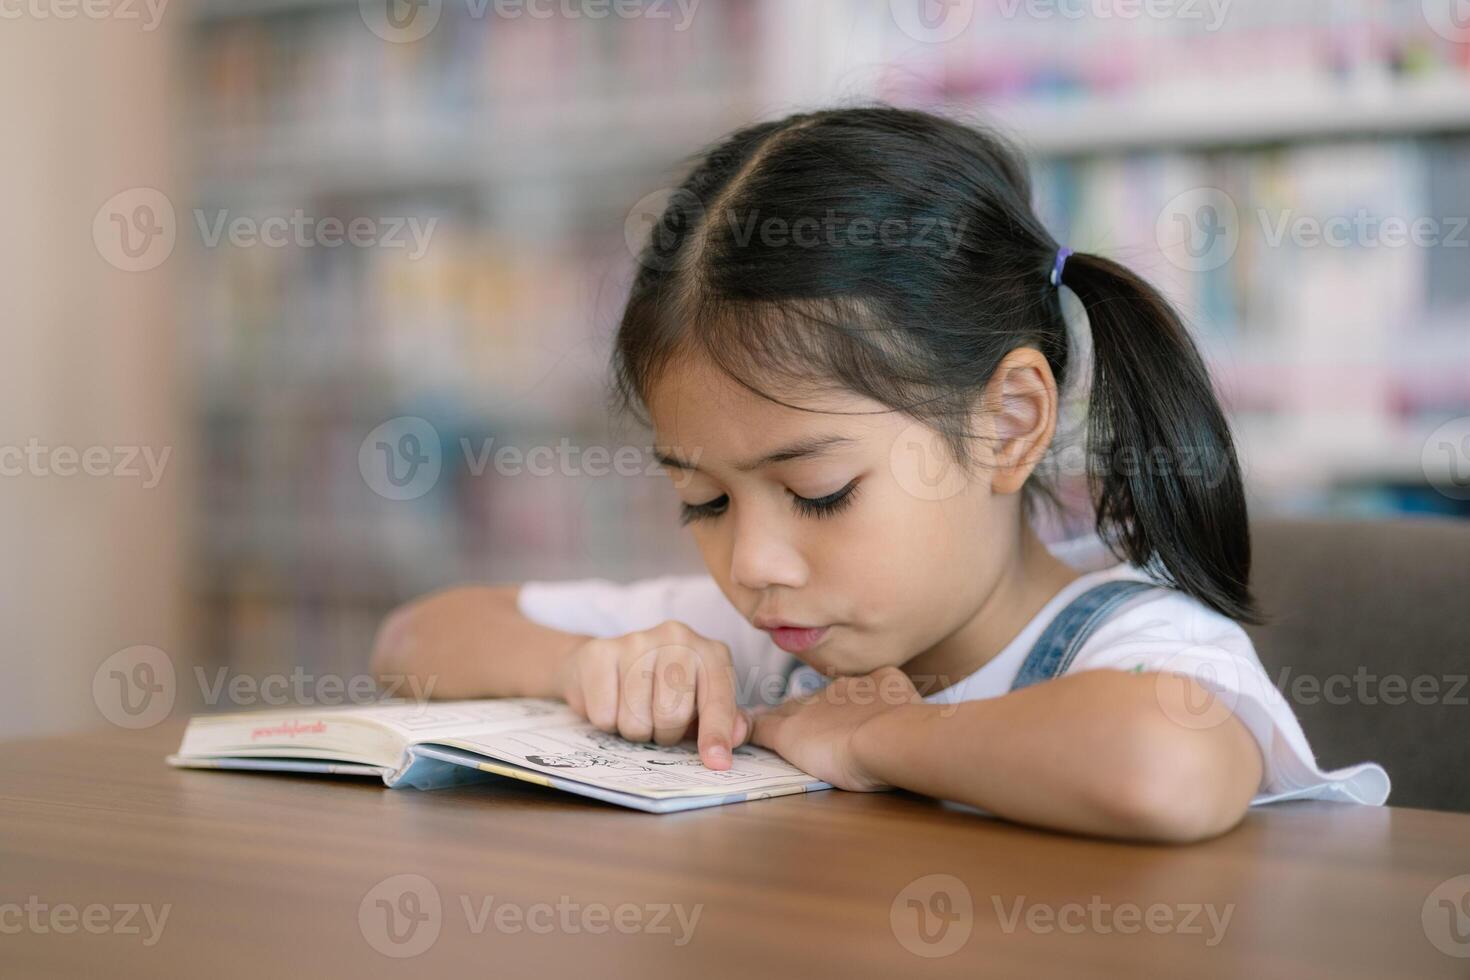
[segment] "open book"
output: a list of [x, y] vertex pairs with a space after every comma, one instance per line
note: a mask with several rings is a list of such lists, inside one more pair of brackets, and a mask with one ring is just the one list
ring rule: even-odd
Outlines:
[[433, 789], [498, 774], [650, 812], [669, 812], [831, 788], [768, 750], [750, 745], [735, 747], [732, 769], [717, 772], [702, 765], [693, 741], [674, 746], [630, 742], [596, 728], [559, 701], [529, 698], [397, 703], [321, 709], [293, 709], [192, 717], [178, 752], [166, 760], [175, 766], [380, 776], [388, 786]]

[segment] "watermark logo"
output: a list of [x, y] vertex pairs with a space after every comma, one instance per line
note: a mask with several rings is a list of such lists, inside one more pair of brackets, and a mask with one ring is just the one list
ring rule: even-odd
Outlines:
[[1426, 440], [1421, 452], [1421, 466], [1426, 479], [1438, 492], [1453, 500], [1470, 500], [1470, 416], [1464, 416], [1446, 422], [1434, 430]]
[[1470, 0], [1421, 0], [1422, 11], [1426, 21], [1434, 32], [1451, 43], [1460, 44], [1470, 43]]
[[420, 955], [432, 947], [440, 935], [443, 920], [440, 894], [432, 881], [421, 875], [408, 873], [391, 876], [376, 884], [363, 896], [358, 909], [359, 929], [364, 938], [375, 951], [392, 958], [408, 958]]
[[[464, 928], [473, 937], [492, 932], [513, 935], [528, 932], [536, 935], [589, 933], [599, 935], [614, 931], [624, 935], [640, 934], [669, 936], [676, 947], [686, 946], [692, 939], [703, 910], [703, 904], [660, 903], [608, 905], [600, 902], [582, 903], [562, 894], [555, 902], [518, 903], [501, 900], [493, 895], [457, 895]], [[419, 874], [399, 874], [387, 878], [372, 887], [359, 902], [358, 921], [361, 934], [373, 949], [386, 956], [402, 959], [420, 955], [434, 946], [445, 926], [458, 921], [445, 914], [445, 903], [432, 881]]]
[[177, 236], [177, 219], [172, 203], [161, 191], [148, 187], [136, 187], [119, 192], [103, 203], [94, 215], [92, 231], [94, 244], [102, 258], [114, 267], [127, 272], [141, 272], [156, 268], [169, 258], [175, 247]]
[[[346, 217], [311, 214], [300, 208], [274, 213], [244, 214], [221, 209], [210, 211], [198, 207], [188, 212], [202, 248], [336, 248], [344, 246], [364, 249], [403, 250], [410, 261], [417, 261], [426, 254], [439, 221], [438, 215], [425, 218], [411, 215], [357, 215]], [[180, 230], [177, 212], [169, 198], [156, 188], [134, 187], [114, 195], [99, 208], [93, 219], [93, 243], [104, 260], [125, 272], [149, 271], [165, 262], [174, 252]]]
[[676, 247], [684, 237], [694, 232], [704, 220], [704, 205], [695, 194], [683, 188], [663, 188], [646, 194], [636, 202], [625, 217], [624, 238], [629, 251], [643, 266], [658, 271], [670, 271], [676, 263]]
[[171, 658], [161, 648], [145, 645], [138, 645], [117, 651], [104, 660], [94, 673], [92, 685], [93, 700], [101, 714], [111, 723], [126, 729], [140, 729], [152, 727], [167, 718], [173, 708], [177, 691], [176, 672]]
[[1162, 208], [1156, 222], [1156, 240], [1162, 254], [1174, 266], [1194, 273], [1220, 268], [1232, 259], [1247, 228], [1264, 249], [1328, 249], [1346, 250], [1418, 248], [1470, 248], [1470, 216], [1377, 213], [1365, 207], [1316, 215], [1289, 208], [1256, 208], [1248, 218], [1243, 217], [1231, 197], [1217, 188], [1197, 187], [1176, 195]]
[[1223, 723], [1234, 714], [1242, 686], [1241, 673], [1234, 658], [1219, 647], [1203, 645], [1187, 647], [1172, 654], [1157, 668], [1155, 684], [1158, 701], [1165, 715], [1182, 727], [1195, 730], [1213, 728]]
[[1157, 217], [1155, 230], [1156, 242], [1167, 260], [1179, 268], [1193, 272], [1209, 271], [1225, 265], [1234, 255], [1240, 240], [1240, 226], [1238, 210], [1232, 198], [1221, 189], [1204, 187], [1190, 189], [1170, 199]]
[[970, 891], [962, 880], [950, 874], [936, 873], [915, 879], [902, 889], [894, 899], [890, 908], [890, 925], [895, 938], [909, 952], [924, 958], [939, 958], [951, 955], [961, 949], [970, 938], [974, 922], [973, 900]]
[[364, 438], [359, 450], [359, 469], [369, 488], [386, 499], [400, 501], [415, 499], [427, 493], [436, 485], [442, 469], [443, 451], [438, 432], [430, 422], [418, 416], [400, 416], [378, 425]]
[[359, 0], [359, 15], [369, 30], [381, 39], [393, 43], [411, 43], [426, 37], [436, 26], [443, 12], [443, 0]]
[[1436, 949], [1450, 957], [1470, 958], [1470, 873], [1445, 880], [1433, 889], [1425, 899], [1421, 912], [1421, 921], [1425, 935]]
[[890, 449], [890, 467], [896, 481], [904, 491], [921, 500], [936, 501], [947, 499], [961, 493], [968, 484], [967, 476], [937, 430], [919, 423], [912, 423], [898, 434]]
[[893, 21], [900, 31], [915, 41], [934, 44], [951, 41], [965, 31], [974, 19], [974, 0], [890, 0], [890, 13]]
[[[603, 20], [608, 18], [671, 21], [671, 31], [682, 32], [688, 29], [700, 0], [463, 0], [463, 16], [477, 21], [491, 17], [506, 20], [526, 18], [533, 20]], [[393, 43], [412, 43], [422, 39], [435, 29], [444, 12], [445, 0], [359, 0], [359, 15], [368, 29], [380, 39]]]

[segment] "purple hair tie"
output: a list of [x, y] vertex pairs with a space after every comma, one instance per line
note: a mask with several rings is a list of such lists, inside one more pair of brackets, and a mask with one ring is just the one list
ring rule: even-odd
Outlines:
[[1067, 257], [1074, 253], [1072, 249], [1063, 247], [1057, 251], [1050, 277], [1050, 283], [1054, 288], [1060, 285], [1063, 272]]

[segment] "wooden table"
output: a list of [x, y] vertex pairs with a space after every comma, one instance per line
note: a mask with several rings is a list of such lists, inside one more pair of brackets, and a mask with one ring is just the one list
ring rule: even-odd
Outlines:
[[1470, 957], [1470, 876], [1470, 834], [1470, 815], [1317, 803], [1286, 803], [1252, 812], [1237, 831], [1192, 847], [1134, 846], [1048, 834], [989, 820], [910, 795], [825, 792], [657, 817], [508, 781], [435, 792], [390, 791], [368, 780], [172, 770], [161, 761], [182, 730], [168, 724], [140, 733], [116, 732], [0, 744], [0, 975], [7, 977], [298, 977], [447, 976], [519, 977], [886, 976], [1468, 976]]

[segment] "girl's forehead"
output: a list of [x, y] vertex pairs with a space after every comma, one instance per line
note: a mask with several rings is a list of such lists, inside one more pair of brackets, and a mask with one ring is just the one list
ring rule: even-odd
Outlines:
[[727, 427], [759, 431], [771, 426], [803, 428], [814, 426], [829, 427], [847, 417], [878, 414], [887, 410], [881, 404], [828, 383], [775, 378], [754, 380], [757, 391], [720, 370], [706, 359], [672, 362], [655, 380], [649, 392], [648, 407], [651, 419], [664, 435], [673, 437], [675, 428]]
[[792, 402], [788, 406], [764, 397], [727, 378], [717, 388], [714, 379], [689, 377], [669, 385], [656, 404], [649, 404], [660, 458], [668, 462], [682, 460], [704, 470], [750, 471], [761, 466], [798, 459], [813, 459], [859, 451], [879, 434], [899, 423], [900, 416], [877, 403], [846, 392], [829, 392], [820, 397], [788, 395], [781, 391], [770, 392], [774, 397]]

